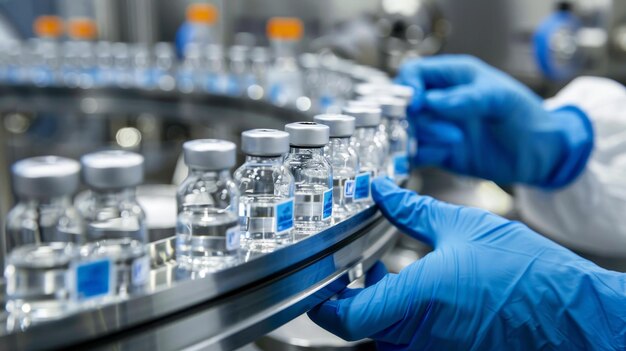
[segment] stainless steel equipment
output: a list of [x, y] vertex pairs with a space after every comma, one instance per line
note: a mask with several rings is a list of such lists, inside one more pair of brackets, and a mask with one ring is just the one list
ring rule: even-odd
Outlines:
[[128, 300], [92, 310], [85, 310], [58, 320], [34, 326], [24, 331], [0, 330], [0, 349], [56, 349], [62, 347], [71, 347], [75, 349], [137, 349], [167, 350], [232, 349], [242, 346], [269, 332], [333, 295], [347, 284], [360, 276], [395, 243], [396, 232], [373, 206], [347, 220], [314, 236], [266, 255], [256, 257], [239, 266], [221, 271], [202, 279], [177, 282], [174, 266], [166, 263], [152, 270], [152, 290], [147, 295], [135, 296]]

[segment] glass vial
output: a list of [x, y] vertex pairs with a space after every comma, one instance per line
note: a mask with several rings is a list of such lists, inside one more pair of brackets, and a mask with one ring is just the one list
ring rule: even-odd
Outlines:
[[406, 118], [406, 110], [407, 106], [406, 101], [398, 98], [390, 97], [379, 99], [382, 113], [387, 122], [386, 132], [389, 143], [389, 156], [387, 164], [387, 175], [391, 177], [398, 182], [406, 180], [409, 176], [410, 172], [408, 156], [409, 141], [407, 129], [408, 125]]
[[295, 185], [295, 203], [294, 218], [296, 234], [296, 238], [305, 237], [316, 233], [329, 227], [332, 221], [333, 195], [333, 172], [331, 164], [324, 156], [324, 147], [329, 143], [329, 127], [315, 122], [298, 122], [285, 125], [285, 129], [289, 134], [290, 151], [285, 160], [285, 165], [294, 177]]
[[329, 126], [330, 140], [328, 144], [324, 149], [324, 154], [332, 166], [333, 172], [333, 216], [336, 222], [340, 221], [348, 217], [358, 210], [354, 202], [355, 179], [359, 171], [359, 157], [356, 151], [352, 146], [350, 140], [355, 130], [355, 118], [350, 116], [335, 114], [323, 114], [315, 116], [315, 122]]
[[236, 145], [228, 141], [212, 139], [187, 141], [183, 146], [184, 160], [189, 169], [188, 177], [180, 184], [177, 195], [178, 212], [176, 230], [176, 259], [179, 269], [190, 273], [191, 277], [204, 276], [208, 273], [236, 265], [240, 259], [240, 232], [238, 220], [238, 212], [239, 192], [230, 174], [230, 169], [236, 165]]
[[144, 212], [136, 198], [136, 186], [142, 183], [144, 175], [144, 157], [132, 152], [111, 150], [87, 154], [81, 158], [84, 182], [90, 189], [89, 193], [76, 205], [86, 222], [88, 244], [83, 247], [75, 268], [75, 284], [79, 287], [75, 298], [81, 301], [94, 300], [100, 297], [107, 298], [115, 296], [124, 297], [129, 294], [143, 290], [148, 280], [150, 268], [150, 264], [147, 247], [148, 240]]
[[84, 241], [82, 220], [72, 205], [71, 197], [78, 187], [80, 170], [80, 164], [74, 160], [54, 156], [33, 157], [17, 162], [12, 166], [13, 188], [19, 201], [8, 214], [6, 224], [6, 267], [4, 272], [6, 281], [6, 310], [10, 314], [8, 322], [11, 328], [24, 328], [36, 322], [57, 318], [70, 311], [68, 283], [68, 269], [77, 246]]
[[383, 145], [376, 136], [381, 119], [381, 112], [380, 108], [374, 107], [353, 107], [347, 106], [343, 111], [346, 115], [354, 117], [356, 127], [355, 132], [351, 140], [352, 144], [360, 158], [360, 173], [355, 182], [355, 190], [354, 201], [360, 203], [361, 207], [372, 205], [371, 192], [370, 188], [372, 179], [385, 173], [386, 157]]
[[289, 150], [289, 134], [282, 131], [270, 129], [254, 129], [242, 133], [241, 144], [242, 151], [246, 154], [245, 163], [235, 172], [234, 177], [240, 193], [239, 210], [239, 221], [242, 233], [242, 247], [246, 254], [246, 259], [255, 254], [270, 252], [282, 246], [293, 242], [294, 179], [292, 175], [283, 164], [284, 156]]

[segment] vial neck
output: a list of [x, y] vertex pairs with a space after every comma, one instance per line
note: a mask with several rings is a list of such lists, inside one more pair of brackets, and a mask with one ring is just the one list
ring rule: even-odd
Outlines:
[[135, 187], [127, 187], [129, 188], [117, 189], [91, 189], [92, 196], [97, 203], [107, 204], [115, 202], [115, 203], [124, 202], [136, 202], [136, 191]]
[[330, 138], [330, 142], [336, 144], [344, 144], [348, 145], [350, 142], [351, 137], [349, 136], [347, 137], [332, 137]]
[[312, 147], [304, 147], [292, 146], [291, 145], [289, 154], [301, 154], [318, 155], [323, 156], [324, 152], [324, 148], [322, 147], [310, 148]]
[[33, 208], [49, 208], [53, 207], [62, 208], [66, 208], [71, 207], [72, 203], [72, 198], [68, 195], [69, 196], [62, 196], [46, 198], [24, 198], [19, 201], [23, 203], [27, 206]]
[[401, 118], [387, 117], [386, 116], [387, 124], [390, 127], [402, 126], [402, 120]]
[[375, 136], [377, 128], [376, 126], [369, 126], [365, 127], [358, 127], [355, 132], [355, 137], [358, 138], [364, 138], [371, 137]]
[[190, 176], [201, 178], [205, 180], [222, 180], [231, 179], [229, 170], [207, 170], [196, 168], [190, 168], [189, 171]]
[[296, 50], [298, 42], [293, 40], [281, 40], [273, 39], [271, 43], [274, 53], [275, 58], [277, 63], [287, 63], [287, 62], [295, 64], [296, 60]]
[[247, 156], [246, 157], [246, 163], [263, 164], [274, 165], [278, 165], [282, 164], [284, 158], [283, 155], [273, 156], [255, 156], [249, 155]]

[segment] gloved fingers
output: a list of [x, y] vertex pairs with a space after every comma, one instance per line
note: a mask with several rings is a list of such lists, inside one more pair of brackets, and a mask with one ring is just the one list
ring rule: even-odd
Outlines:
[[[377, 283], [387, 275], [388, 271], [384, 264], [380, 261], [378, 261], [365, 273], [365, 286], [366, 288], [373, 285]], [[364, 289], [360, 288], [346, 288], [336, 295], [337, 299], [344, 299], [352, 297], [356, 295]]]
[[460, 55], [442, 55], [435, 58], [427, 58], [411, 60], [401, 66], [398, 75], [400, 83], [412, 86], [417, 90], [423, 91], [435, 88], [445, 88], [471, 82], [475, 78], [475, 73], [480, 62], [479, 60], [470, 56]]
[[379, 177], [372, 182], [372, 197], [385, 217], [393, 224], [403, 232], [434, 247], [449, 235], [449, 230], [454, 228], [455, 222], [460, 220], [458, 216], [460, 207], [440, 202], [428, 196], [422, 196], [412, 191], [404, 189], [398, 186], [390, 179]]
[[[391, 326], [403, 318], [410, 300], [404, 297], [409, 295], [409, 289], [404, 290], [397, 284], [395, 275], [387, 275], [382, 280], [370, 287], [358, 290], [357, 293], [347, 298], [327, 301], [309, 311], [308, 316], [316, 323], [330, 332], [346, 340], [359, 340], [375, 334]], [[394, 298], [399, 298], [399, 294], [404, 296], [398, 300], [390, 301]]]
[[381, 261], [377, 261], [367, 272], [365, 276], [365, 287], [371, 286], [377, 283], [382, 279], [389, 273], [385, 265]]
[[436, 89], [426, 92], [424, 99], [424, 105], [430, 111], [434, 112], [434, 115], [440, 118], [445, 118], [455, 120], [463, 120], [471, 118], [479, 118], [493, 116], [490, 110], [492, 104], [490, 101], [490, 94], [485, 93], [481, 88], [473, 84], [461, 85], [444, 89]]
[[445, 167], [451, 163], [450, 158], [454, 155], [454, 151], [459, 145], [463, 145], [465, 136], [462, 130], [452, 122], [439, 120], [432, 118], [426, 113], [421, 113], [416, 117], [409, 118], [411, 130], [417, 137], [418, 145], [417, 150], [411, 150], [411, 160], [414, 165], [421, 166], [432, 166]]
[[475, 65], [478, 60], [469, 56], [458, 55], [452, 56], [444, 56], [439, 56], [435, 59], [431, 58], [417, 59], [409, 61], [402, 65], [396, 78], [395, 83], [409, 86], [414, 89], [414, 94], [411, 102], [408, 107], [408, 113], [415, 113], [421, 110], [424, 104], [424, 94], [428, 89], [449, 87], [468, 83], [473, 79], [474, 75]]

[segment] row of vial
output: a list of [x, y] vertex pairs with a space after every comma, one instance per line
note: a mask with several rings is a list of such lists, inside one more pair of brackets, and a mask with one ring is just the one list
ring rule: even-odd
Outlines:
[[348, 97], [353, 83], [378, 76], [381, 81], [387, 79], [384, 73], [331, 55], [302, 54], [297, 56], [291, 42], [276, 44], [282, 49], [273, 51], [264, 47], [233, 46], [226, 49], [217, 44], [201, 45], [194, 43], [187, 44], [185, 57], [179, 61], [176, 56], [172, 45], [168, 43], [157, 43], [152, 47], [140, 44], [71, 41], [60, 43], [37, 38], [26, 42], [6, 42], [0, 51], [0, 82], [7, 84], [30, 84], [41, 87], [50, 86], [80, 87], [84, 88], [103, 87], [136, 88], [149, 90], [178, 91], [185, 93], [200, 92], [233, 96], [243, 96], [257, 100], [264, 99], [280, 106], [292, 105], [303, 110], [324, 111], [337, 106]]
[[[317, 233], [371, 205], [370, 182], [374, 176], [387, 175], [402, 180], [408, 176], [407, 139], [405, 111], [412, 94], [408, 87], [365, 85], [360, 87], [361, 98], [344, 106], [344, 115], [326, 114], [316, 116], [313, 122], [292, 123], [285, 126], [285, 131], [258, 129], [242, 132], [241, 149], [246, 155], [245, 163], [231, 176], [230, 169], [235, 166], [236, 146], [231, 142], [211, 139], [189, 141], [183, 145], [184, 160], [189, 170], [187, 178], [180, 184], [177, 196], [176, 254], [177, 272], [180, 278], [199, 277], [240, 263]], [[143, 156], [128, 151], [102, 151], [82, 156], [81, 162], [54, 156], [29, 158], [18, 162], [12, 168], [14, 190], [20, 201], [9, 213], [6, 225], [6, 250], [7, 310], [16, 326], [27, 327], [31, 322], [55, 318], [77, 309], [114, 301], [143, 290], [149, 281], [150, 263], [145, 215], [135, 196], [135, 187], [143, 182]], [[72, 203], [72, 195], [78, 189], [80, 173], [90, 191], [80, 194]], [[387, 93], [395, 93], [395, 97], [381, 94], [381, 87]]]

